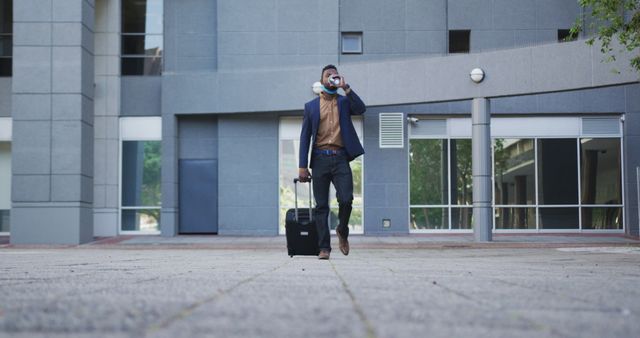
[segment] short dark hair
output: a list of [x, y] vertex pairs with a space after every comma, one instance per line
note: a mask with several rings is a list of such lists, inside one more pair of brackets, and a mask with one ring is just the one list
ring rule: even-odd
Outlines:
[[335, 65], [331, 64], [327, 65], [322, 69], [321, 77], [321, 81], [324, 73], [324, 71], [325, 71], [329, 69], [333, 69], [337, 71], [337, 69]]

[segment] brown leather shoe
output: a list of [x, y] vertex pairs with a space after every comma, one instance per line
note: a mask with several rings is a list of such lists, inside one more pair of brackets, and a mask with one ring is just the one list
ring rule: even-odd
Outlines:
[[339, 248], [341, 252], [345, 255], [348, 255], [349, 253], [350, 246], [349, 245], [348, 239], [342, 235], [341, 235], [339, 231], [336, 231], [337, 236], [339, 240]]
[[330, 255], [330, 252], [327, 250], [321, 250], [318, 256], [318, 259], [323, 260], [328, 260]]

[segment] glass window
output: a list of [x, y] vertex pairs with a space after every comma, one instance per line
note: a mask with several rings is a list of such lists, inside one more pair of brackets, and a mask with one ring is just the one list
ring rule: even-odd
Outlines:
[[121, 69], [123, 75], [159, 75], [161, 72], [162, 63], [161, 65], [161, 58], [153, 57], [125, 57], [123, 56], [121, 60]]
[[13, 0], [0, 0], [0, 33], [12, 33], [13, 21], [12, 16], [13, 12], [12, 7]]
[[470, 30], [449, 30], [449, 53], [469, 53], [470, 49]]
[[11, 198], [11, 142], [0, 142], [0, 232], [10, 232], [10, 220]]
[[[280, 120], [279, 164], [279, 176], [280, 206], [279, 231], [282, 235], [286, 232], [284, 228], [286, 210], [294, 208], [295, 204], [294, 186], [293, 179], [298, 176], [298, 166], [299, 140], [302, 122], [302, 118], [284, 118]], [[352, 211], [349, 223], [350, 227], [350, 233], [363, 233], [363, 156], [350, 162], [354, 185]], [[331, 184], [330, 191], [330, 204], [329, 227], [334, 231], [338, 223], [338, 204], [335, 195], [335, 188]], [[298, 208], [309, 208], [309, 186], [305, 183], [300, 183], [298, 187]], [[353, 119], [354, 125], [359, 136], [362, 137], [362, 119], [358, 117]], [[311, 201], [314, 206], [315, 201]]]
[[[594, 130], [604, 136], [600, 129], [588, 128], [576, 128], [577, 124], [571, 125], [562, 118], [543, 118], [536, 122], [544, 131], [544, 124], [558, 124], [558, 130], [552, 130], [540, 137], [494, 137], [492, 156], [494, 229], [518, 230], [623, 230], [622, 177], [621, 139], [617, 137], [569, 137], [580, 130], [589, 136]], [[471, 121], [453, 118], [444, 121], [443, 128], [427, 130], [425, 126], [419, 127], [411, 126], [409, 146], [410, 229], [472, 229], [473, 213], [472, 140], [452, 137], [465, 137], [471, 133]], [[500, 135], [511, 135], [513, 127], [518, 125], [520, 118], [496, 118], [495, 122]], [[516, 133], [528, 133], [524, 130]]]
[[623, 229], [622, 224], [622, 207], [582, 207], [582, 228], [587, 230], [596, 229], [594, 230], [615, 229]]
[[540, 205], [578, 205], [577, 139], [538, 139], [538, 196]]
[[558, 42], [562, 43], [563, 42], [573, 41], [577, 40], [577, 36], [575, 37], [571, 37], [571, 34], [570, 29], [558, 29], [557, 32], [557, 36]]
[[540, 229], [579, 229], [578, 207], [560, 207], [554, 208], [546, 207], [539, 207], [539, 223]]
[[122, 141], [122, 230], [147, 231], [158, 231], [160, 222], [161, 189], [161, 141]]
[[536, 229], [535, 208], [509, 207], [495, 207], [495, 229]]
[[534, 164], [535, 152], [533, 139], [494, 139], [494, 165], [495, 205], [531, 205], [535, 204], [535, 168]]
[[473, 209], [469, 206], [473, 205], [472, 192], [472, 168], [471, 139], [411, 139], [409, 156], [410, 166], [410, 225], [413, 230], [426, 229], [436, 230], [443, 229], [472, 229], [472, 221]]
[[456, 205], [473, 205], [472, 192], [472, 172], [471, 139], [450, 139], [451, 153], [451, 157], [452, 161], [451, 166], [451, 204]]
[[451, 207], [451, 229], [472, 229], [473, 213], [473, 207]]
[[122, 75], [159, 75], [162, 70], [163, 32], [163, 0], [123, 0], [122, 5], [122, 50], [121, 69]]
[[0, 76], [7, 77], [12, 75], [12, 35], [13, 20], [12, 16], [13, 12], [12, 7], [12, 0], [0, 0]]
[[129, 35], [127, 36], [123, 36], [122, 41], [122, 54], [144, 55], [151, 57], [160, 56], [160, 52], [163, 48], [163, 41], [161, 35]]
[[362, 32], [342, 32], [342, 54], [362, 54], [363, 49], [362, 48]]
[[581, 200], [582, 204], [596, 204], [603, 205], [622, 204], [621, 189], [621, 170], [620, 139], [606, 138], [599, 139], [583, 138], [580, 143], [581, 157], [580, 169], [581, 175]]
[[442, 229], [449, 229], [448, 208], [420, 208], [410, 207], [410, 225], [412, 230], [427, 229], [433, 230]]
[[410, 205], [448, 205], [448, 188], [447, 184], [448, 178], [448, 145], [446, 139], [411, 139], [410, 144]]
[[160, 214], [161, 210], [159, 209], [122, 209], [122, 216], [121, 227], [122, 231], [131, 231], [154, 232], [159, 231]]

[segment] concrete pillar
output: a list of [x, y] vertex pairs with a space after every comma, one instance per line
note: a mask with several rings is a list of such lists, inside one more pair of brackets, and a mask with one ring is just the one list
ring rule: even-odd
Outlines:
[[178, 145], [177, 122], [176, 116], [172, 113], [163, 111], [162, 124], [162, 139], [161, 143], [162, 161], [161, 186], [162, 198], [161, 221], [161, 235], [168, 237], [177, 235], [178, 231], [178, 162], [177, 149]]
[[93, 0], [41, 0], [35, 5], [33, 1], [14, 1], [14, 47], [12, 93], [13, 140], [12, 147], [12, 216], [11, 243], [35, 243], [78, 244], [93, 240], [93, 121], [94, 49], [93, 45], [94, 5]]
[[95, 96], [94, 105], [95, 109], [94, 166], [94, 235], [102, 237], [116, 236], [118, 232], [120, 199], [119, 198], [119, 134], [120, 96], [120, 54], [121, 1], [107, 0], [95, 0]]
[[484, 98], [474, 98], [472, 104], [472, 164], [473, 186], [473, 219], [474, 237], [477, 242], [484, 242], [492, 240], [492, 211], [491, 166], [490, 107], [488, 99]]

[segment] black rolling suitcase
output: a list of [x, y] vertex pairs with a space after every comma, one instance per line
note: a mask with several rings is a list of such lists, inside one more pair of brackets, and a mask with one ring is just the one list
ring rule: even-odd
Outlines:
[[311, 204], [311, 183], [309, 183], [309, 209], [298, 209], [297, 183], [299, 179], [294, 179], [295, 203], [295, 208], [287, 210], [285, 224], [287, 243], [288, 254], [291, 258], [295, 255], [319, 255], [318, 238], [316, 224], [313, 218], [313, 210]]

